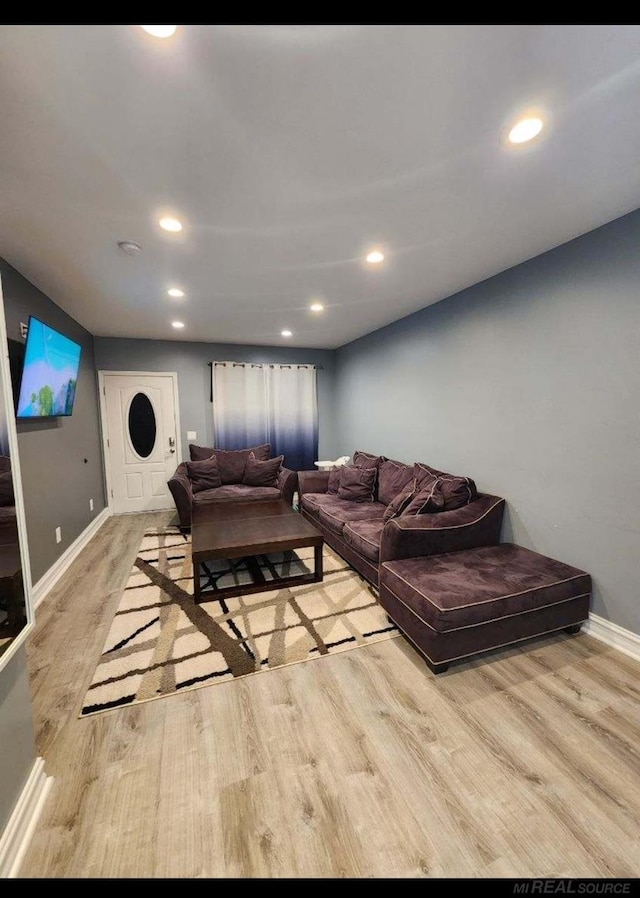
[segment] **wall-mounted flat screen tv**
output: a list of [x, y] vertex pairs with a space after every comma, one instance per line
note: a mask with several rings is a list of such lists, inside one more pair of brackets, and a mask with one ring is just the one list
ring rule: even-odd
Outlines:
[[16, 416], [20, 419], [66, 416], [72, 415], [74, 405], [81, 353], [81, 346], [31, 315], [29, 322]]

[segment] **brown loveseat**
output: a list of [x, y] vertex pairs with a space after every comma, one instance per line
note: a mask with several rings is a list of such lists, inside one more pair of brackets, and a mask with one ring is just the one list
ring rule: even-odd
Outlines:
[[282, 499], [291, 505], [297, 486], [297, 473], [280, 465], [272, 486], [253, 485], [246, 482], [245, 474], [250, 457], [262, 463], [271, 460], [271, 448], [270, 444], [239, 450], [223, 450], [190, 444], [189, 448], [191, 462], [205, 461], [215, 457], [221, 485], [206, 489], [194, 489], [194, 481], [189, 475], [188, 463], [180, 464], [168, 484], [176, 505], [181, 528], [186, 531], [190, 530], [192, 508], [214, 503]]
[[[499, 543], [505, 502], [502, 498], [477, 492], [474, 483], [468, 478], [457, 478], [421, 463], [411, 465], [357, 450], [352, 458], [354, 467], [375, 467], [377, 472], [371, 501], [354, 501], [338, 496], [340, 471], [330, 472], [310, 471], [297, 474], [301, 513], [321, 530], [327, 543], [374, 585], [378, 586], [380, 565], [386, 561], [451, 552]], [[460, 507], [431, 513], [409, 514], [405, 511], [387, 521], [383, 520], [389, 506], [402, 492], [409, 493], [417, 488], [416, 478], [428, 479], [429, 474], [447, 481], [468, 482], [470, 500]]]

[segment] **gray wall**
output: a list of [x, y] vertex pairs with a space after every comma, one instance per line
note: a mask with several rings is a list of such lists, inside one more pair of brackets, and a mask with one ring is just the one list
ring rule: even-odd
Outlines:
[[508, 508], [504, 537], [589, 571], [595, 580], [594, 612], [640, 634], [640, 334], [640, 210], [346, 346], [338, 350], [336, 374], [337, 454], [351, 454], [358, 448], [409, 461], [420, 460], [442, 469], [474, 477], [480, 489], [506, 497]]
[[98, 370], [177, 372], [178, 378], [183, 459], [188, 459], [187, 431], [196, 431], [198, 445], [212, 445], [213, 435], [212, 406], [210, 400], [211, 372], [208, 366], [209, 361], [244, 361], [259, 364], [277, 363], [315, 364], [322, 367], [317, 373], [319, 421], [319, 458], [333, 458], [335, 445], [334, 428], [334, 352], [321, 350], [200, 343], [173, 341], [162, 341], [95, 337], [96, 363]]
[[[96, 379], [92, 335], [8, 264], [0, 260], [7, 332], [10, 339], [20, 340], [20, 322], [28, 323], [29, 315], [33, 315], [82, 345], [82, 356], [74, 411], [71, 417], [17, 423], [18, 438], [32, 577], [34, 584], [41, 577], [105, 506], [103, 468]], [[62, 542], [56, 545], [54, 529], [59, 525], [62, 529]], [[89, 511], [89, 499], [94, 499], [94, 512]]]
[[0, 749], [1, 753], [0, 774], [0, 835], [21, 793], [36, 758], [25, 649], [22, 647], [5, 667], [0, 676]]

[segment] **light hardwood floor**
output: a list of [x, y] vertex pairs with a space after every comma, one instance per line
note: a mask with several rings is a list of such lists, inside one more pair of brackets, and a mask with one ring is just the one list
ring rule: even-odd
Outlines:
[[169, 515], [110, 518], [37, 612], [37, 626], [28, 648], [38, 748], [55, 783], [20, 872], [23, 877], [170, 878], [219, 877], [465, 877], [558, 876], [637, 877], [640, 873], [640, 665], [588, 637], [556, 636], [452, 668], [436, 678], [402, 638], [81, 720], [78, 713], [145, 526], [169, 519]]

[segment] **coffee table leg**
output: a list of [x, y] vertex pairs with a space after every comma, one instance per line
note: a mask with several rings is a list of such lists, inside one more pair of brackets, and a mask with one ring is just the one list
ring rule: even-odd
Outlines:
[[195, 603], [199, 603], [201, 598], [200, 579], [200, 564], [195, 562], [193, 564], [194, 599]]
[[315, 546], [314, 554], [315, 556], [315, 580], [319, 582], [323, 581], [323, 544], [318, 545], [320, 546]]

